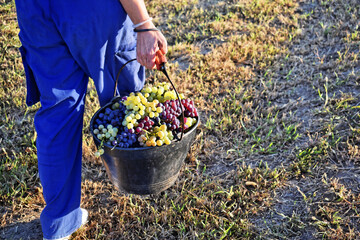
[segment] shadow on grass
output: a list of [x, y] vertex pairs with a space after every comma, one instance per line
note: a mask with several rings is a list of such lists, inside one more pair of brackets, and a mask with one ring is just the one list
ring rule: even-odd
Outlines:
[[35, 219], [29, 222], [21, 222], [7, 226], [4, 227], [0, 229], [0, 239], [9, 240], [39, 240], [43, 239], [42, 234], [40, 219]]

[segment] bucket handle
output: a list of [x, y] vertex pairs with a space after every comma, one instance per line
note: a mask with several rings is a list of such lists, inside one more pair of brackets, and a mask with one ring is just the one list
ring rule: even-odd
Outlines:
[[[184, 108], [177, 90], [176, 90], [175, 86], [168, 76], [165, 66], [165, 62], [162, 62], [159, 67], [158, 69], [164, 73], [167, 79], [171, 84], [174, 90], [179, 101], [182, 114], [182, 128], [181, 135], [179, 141], [181, 141], [183, 137], [184, 133], [184, 124], [185, 126], [184, 118], [185, 120], [184, 113]], [[114, 91], [114, 97], [116, 97], [116, 96], [118, 81], [121, 71], [124, 69], [127, 64], [131, 62], [136, 60], [136, 58], [133, 59], [129, 60], [119, 69], [119, 70], [117, 74]]]

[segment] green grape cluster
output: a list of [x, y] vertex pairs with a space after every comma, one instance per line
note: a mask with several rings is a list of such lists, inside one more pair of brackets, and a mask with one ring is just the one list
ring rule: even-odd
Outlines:
[[[150, 103], [151, 102], [156, 99], [157, 100], [161, 103], [165, 102], [167, 100], [173, 100], [177, 99], [177, 96], [174, 90], [170, 90], [170, 84], [166, 82], [160, 82], [156, 83], [151, 87], [152, 86], [148, 86], [142, 89], [141, 91], [147, 99]], [[184, 97], [181, 93], [179, 98], [183, 98]]]
[[140, 146], [148, 146], [148, 147], [152, 146], [156, 146], [169, 145], [174, 138], [174, 136], [171, 130], [168, 130], [166, 125], [162, 123], [162, 125], [154, 127], [152, 132], [144, 132], [139, 136], [138, 141], [140, 144]]

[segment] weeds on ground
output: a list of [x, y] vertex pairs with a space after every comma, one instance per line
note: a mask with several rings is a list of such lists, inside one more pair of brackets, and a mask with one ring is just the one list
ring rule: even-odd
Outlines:
[[[356, 0], [300, 1], [285, 0], [263, 1], [220, 1], [180, 0], [176, 1], [147, 1], [150, 14], [169, 41], [168, 71], [178, 90], [195, 101], [199, 110], [202, 124], [197, 131], [197, 135], [179, 178], [174, 186], [158, 195], [144, 196], [129, 195], [115, 190], [108, 179], [100, 159], [94, 158], [95, 146], [89, 132], [90, 119], [99, 106], [95, 89], [90, 82], [84, 119], [83, 206], [91, 211], [88, 225], [74, 235], [74, 239], [281, 239], [299, 238], [352, 239], [359, 235], [360, 180], [358, 176], [360, 132], [359, 93], [359, 6]], [[29, 108], [25, 107], [25, 79], [18, 48], [17, 27], [14, 1], [0, 1], [0, 60], [0, 96], [1, 100], [0, 139], [0, 199], [2, 216], [0, 226], [5, 229], [10, 225], [27, 220], [21, 218], [22, 212], [44, 207], [36, 164], [36, 136], [32, 120], [39, 105]], [[161, 80], [161, 74], [149, 71], [148, 75], [151, 80]]]

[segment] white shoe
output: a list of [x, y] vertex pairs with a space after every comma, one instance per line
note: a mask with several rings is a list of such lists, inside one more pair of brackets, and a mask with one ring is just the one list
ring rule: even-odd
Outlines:
[[88, 221], [88, 215], [89, 215], [87, 210], [82, 208], [81, 207], [82, 217], [82, 222], [81, 227], [87, 223]]
[[[81, 226], [79, 228], [86, 224], [88, 220], [88, 211], [85, 209], [81, 208], [82, 215], [82, 219]], [[62, 238], [54, 239], [52, 240], [69, 240], [71, 235], [70, 233], [70, 235]], [[43, 238], [43, 240], [48, 240], [50, 239]]]

